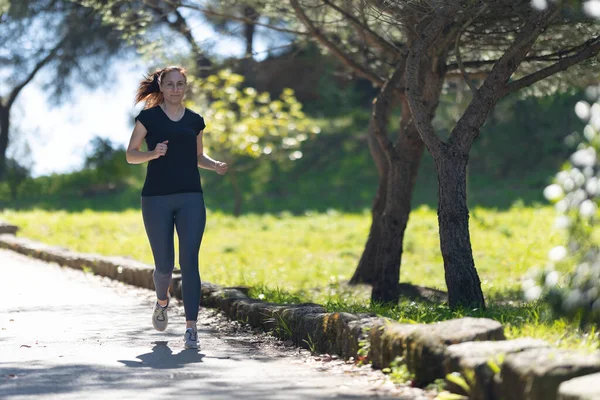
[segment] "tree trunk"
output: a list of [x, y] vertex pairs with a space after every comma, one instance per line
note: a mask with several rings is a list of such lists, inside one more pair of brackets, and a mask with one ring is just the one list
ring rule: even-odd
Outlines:
[[[390, 170], [388, 180], [386, 206], [381, 219], [382, 229], [375, 262], [377, 266], [376, 278], [373, 283], [371, 299], [374, 303], [398, 304], [400, 294], [398, 287], [403, 249], [403, 239], [411, 208], [411, 200], [424, 148], [424, 144], [414, 126], [411, 122], [406, 128], [395, 155], [391, 160]], [[402, 108], [406, 110], [409, 115], [408, 107], [405, 103]]]
[[446, 146], [438, 155], [434, 157], [437, 169], [439, 190], [438, 217], [441, 250], [444, 261], [445, 278], [448, 290], [449, 304], [451, 308], [462, 307], [475, 307], [485, 309], [485, 304], [480, 281], [474, 263], [469, 231], [469, 212], [467, 206], [466, 186], [468, 155], [457, 150], [451, 146]]
[[[374, 107], [369, 124], [368, 141], [369, 147], [372, 158], [378, 170], [379, 176], [379, 183], [377, 191], [372, 207], [372, 222], [365, 248], [354, 274], [349, 283], [352, 284], [373, 284], [376, 274], [376, 261], [377, 247], [380, 242], [383, 231], [382, 216], [384, 211], [387, 197], [389, 162], [381, 146], [376, 138], [375, 131], [377, 127], [375, 119], [376, 111]], [[389, 107], [390, 103], [385, 104], [379, 104], [380, 111], [389, 115], [389, 110], [384, 110], [380, 107]], [[383, 122], [387, 125], [388, 121], [387, 119]]]
[[[244, 22], [244, 36], [246, 44], [245, 57], [252, 57], [253, 53], [253, 42], [255, 31], [255, 24], [251, 22]], [[253, 7], [249, 6], [244, 6], [244, 16], [254, 22], [257, 21], [259, 16], [257, 12]]]
[[377, 247], [381, 240], [383, 233], [383, 228], [382, 217], [385, 205], [387, 195], [388, 175], [386, 170], [385, 176], [380, 176], [379, 180], [379, 184], [372, 208], [372, 223], [370, 229], [368, 238], [365, 247], [358, 265], [349, 283], [352, 285], [363, 283], [364, 284], [374, 284], [376, 267], [375, 262], [377, 251]]
[[6, 168], [6, 154], [9, 142], [10, 113], [8, 107], [0, 106], [0, 182], [4, 179]]
[[[406, 140], [397, 148], [398, 160], [394, 161], [397, 169], [406, 169], [406, 175], [399, 172], [390, 177], [389, 167], [384, 168], [380, 175], [379, 186], [372, 207], [372, 222], [366, 245], [356, 270], [349, 284], [365, 283], [373, 285], [378, 275], [379, 262], [377, 258], [379, 247], [384, 244], [386, 239], [391, 239], [395, 233], [383, 223], [383, 217], [390, 188], [395, 186], [397, 190], [392, 189], [392, 200], [397, 203], [398, 207], [394, 206], [387, 213], [388, 218], [408, 221], [411, 205], [412, 195], [424, 149], [424, 145], [418, 133], [411, 123], [405, 130]], [[396, 268], [400, 269], [403, 236], [406, 225], [406, 221], [399, 237], [395, 242], [397, 243], [398, 263]], [[406, 113], [403, 118], [406, 122], [410, 119], [410, 114]], [[403, 106], [408, 110], [408, 105]]]
[[233, 213], [235, 217], [239, 217], [241, 215], [242, 203], [243, 202], [242, 193], [238, 183], [237, 176], [234, 170], [230, 170], [228, 174], [230, 178], [234, 192], [234, 208]]

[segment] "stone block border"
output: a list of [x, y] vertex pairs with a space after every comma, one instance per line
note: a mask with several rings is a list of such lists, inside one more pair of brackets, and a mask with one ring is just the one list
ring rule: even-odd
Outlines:
[[0, 234], [9, 234], [16, 235], [17, 231], [18, 231], [18, 227], [14, 225], [9, 224], [2, 221], [0, 221]]
[[[282, 305], [249, 298], [244, 288], [228, 288], [202, 282], [202, 304], [207, 307], [219, 309], [231, 318], [271, 332], [281, 338], [291, 340], [297, 345], [319, 353], [337, 354], [346, 358], [354, 357], [367, 360], [376, 368], [385, 368], [395, 361], [407, 366], [416, 385], [425, 385], [441, 378], [446, 378], [451, 391], [471, 399], [542, 400], [568, 399], [573, 400], [600, 400], [598, 390], [591, 394], [589, 382], [597, 379], [600, 368], [600, 354], [582, 354], [555, 349], [542, 341], [525, 338], [505, 341], [502, 325], [496, 321], [482, 318], [462, 318], [431, 324], [402, 324], [371, 314], [354, 314], [342, 312], [327, 312], [323, 306], [315, 304]], [[104, 276], [143, 288], [154, 289], [152, 275], [153, 267], [126, 257], [112, 257], [81, 253], [14, 236], [18, 228], [0, 222], [0, 247], [43, 260]], [[172, 296], [181, 299], [181, 278], [175, 275], [171, 289]]]

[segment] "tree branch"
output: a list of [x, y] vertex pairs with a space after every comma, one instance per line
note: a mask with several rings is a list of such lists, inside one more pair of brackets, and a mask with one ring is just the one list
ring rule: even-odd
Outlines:
[[365, 67], [357, 63], [350, 57], [325, 37], [307, 16], [299, 5], [298, 0], [290, 0], [293, 8], [296, 14], [313, 36], [317, 40], [330, 51], [345, 65], [353, 70], [359, 75], [369, 80], [378, 86], [384, 85], [384, 80], [372, 71]]
[[[559, 61], [567, 55], [584, 49], [594, 43], [597, 38], [593, 38], [577, 46], [567, 49], [543, 55], [525, 57], [522, 62], [544, 62]], [[500, 60], [495, 59], [493, 60], [478, 60], [464, 61], [463, 63], [466, 68], [477, 68], [488, 65], [493, 65]], [[449, 71], [456, 70], [460, 68], [457, 63], [447, 64], [447, 70]]]
[[38, 72], [55, 57], [57, 53], [67, 40], [67, 36], [64, 36], [49, 52], [44, 58], [37, 63], [33, 69], [28, 75], [21, 83], [14, 87], [8, 96], [5, 107], [10, 109], [17, 97], [20, 92], [26, 85], [30, 83]]
[[382, 51], [391, 53], [392, 54], [396, 54], [400, 52], [406, 52], [406, 49], [400, 48], [391, 43], [387, 41], [369, 28], [368, 26], [362, 23], [353, 15], [347, 12], [329, 0], [323, 0], [324, 3], [332, 8], [341, 14], [349, 21], [359, 30], [365, 32], [368, 42], [373, 45], [381, 49]]
[[475, 99], [478, 95], [477, 89], [469, 78], [462, 62], [460, 51], [460, 39], [464, 31], [480, 14], [486, 10], [488, 4], [484, 4], [482, 8], [472, 17], [469, 20], [460, 30], [457, 34], [455, 44], [455, 54], [458, 66], [462, 74], [463, 78], [469, 87]]
[[428, 149], [433, 155], [439, 153], [442, 143], [440, 139], [436, 136], [432, 123], [427, 117], [427, 110], [424, 104], [420, 88], [420, 67], [421, 61], [426, 54], [429, 48], [439, 36], [442, 31], [451, 21], [447, 18], [451, 15], [453, 8], [449, 6], [444, 6], [438, 15], [435, 15], [429, 24], [422, 31], [417, 33], [415, 42], [411, 48], [406, 64], [405, 83], [406, 81], [406, 93], [414, 123], [420, 135]]
[[545, 11], [531, 15], [510, 47], [494, 66], [478, 91], [481, 96], [472, 99], [469, 105], [457, 123], [451, 134], [449, 143], [465, 154], [468, 153], [473, 142], [497, 101], [501, 96], [501, 90], [526, 56], [541, 33], [546, 29], [549, 24], [558, 14], [562, 6], [561, 2], [549, 5]]
[[276, 31], [284, 33], [288, 33], [301, 36], [311, 35], [307, 32], [299, 31], [283, 28], [278, 27], [268, 24], [261, 23], [253, 20], [247, 17], [242, 17], [230, 14], [222, 13], [217, 12], [209, 9], [200, 7], [196, 5], [188, 3], [176, 3], [171, 0], [161, 0], [178, 7], [186, 8], [201, 12], [202, 14], [218, 17], [225, 18], [237, 21], [267, 28]]
[[510, 93], [514, 92], [531, 85], [552, 75], [565, 70], [572, 66], [597, 55], [600, 53], [600, 37], [597, 37], [594, 44], [585, 48], [577, 54], [562, 59], [556, 63], [536, 72], [519, 79], [504, 86], [501, 91], [501, 97], [505, 96]]
[[385, 82], [373, 103], [372, 126], [373, 129], [369, 129], [369, 132], [373, 132], [380, 147], [383, 151], [388, 159], [392, 156], [395, 150], [394, 144], [387, 134], [387, 124], [391, 107], [390, 104], [392, 101], [396, 86], [404, 74], [407, 59], [403, 56], [396, 66], [391, 76]]

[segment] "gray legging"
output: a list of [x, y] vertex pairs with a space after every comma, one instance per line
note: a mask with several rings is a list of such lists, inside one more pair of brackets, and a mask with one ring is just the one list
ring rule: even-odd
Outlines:
[[191, 321], [196, 321], [200, 302], [200, 290], [201, 284], [199, 272], [198, 258], [200, 246], [206, 223], [206, 211], [202, 193], [194, 192], [155, 196], [142, 196], [142, 213], [145, 227], [152, 251], [155, 263], [155, 269], [153, 275], [157, 298], [166, 301], [168, 288], [170, 284], [174, 267], [174, 227], [176, 228], [179, 241], [179, 259], [182, 276], [182, 290], [186, 320]]

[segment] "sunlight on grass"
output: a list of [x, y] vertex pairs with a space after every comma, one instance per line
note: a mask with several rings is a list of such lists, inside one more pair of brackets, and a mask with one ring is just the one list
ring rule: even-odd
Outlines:
[[[207, 226], [200, 253], [201, 276], [203, 280], [223, 285], [244, 285], [252, 287], [250, 294], [254, 297], [281, 303], [315, 302], [337, 311], [375, 312], [407, 323], [425, 323], [468, 315], [494, 318], [504, 324], [507, 336], [529, 336], [542, 338], [558, 346], [591, 348], [597, 345], [598, 334], [582, 334], [573, 324], [549, 319], [543, 306], [528, 304], [515, 306], [502, 300], [513, 299], [519, 292], [521, 279], [530, 267], [545, 264], [548, 250], [564, 241], [562, 235], [552, 228], [555, 212], [550, 206], [537, 208], [514, 206], [505, 212], [475, 207], [471, 212], [470, 227], [474, 256], [484, 292], [492, 304], [487, 311], [456, 312], [440, 305], [405, 303], [394, 309], [376, 309], [369, 305], [369, 291], [367, 287], [350, 287], [346, 284], [359, 260], [370, 227], [370, 213], [352, 214], [335, 212], [321, 213], [308, 212], [302, 217], [284, 213], [277, 215], [246, 215], [239, 218], [209, 210]], [[153, 262], [139, 210], [129, 210], [122, 212], [96, 212], [88, 210], [81, 212], [13, 211], [5, 210], [0, 217], [21, 227], [21, 236], [83, 252], [128, 256], [149, 264]], [[445, 290], [443, 261], [440, 253], [436, 211], [424, 206], [411, 213], [405, 241], [401, 275], [402, 281]]]

